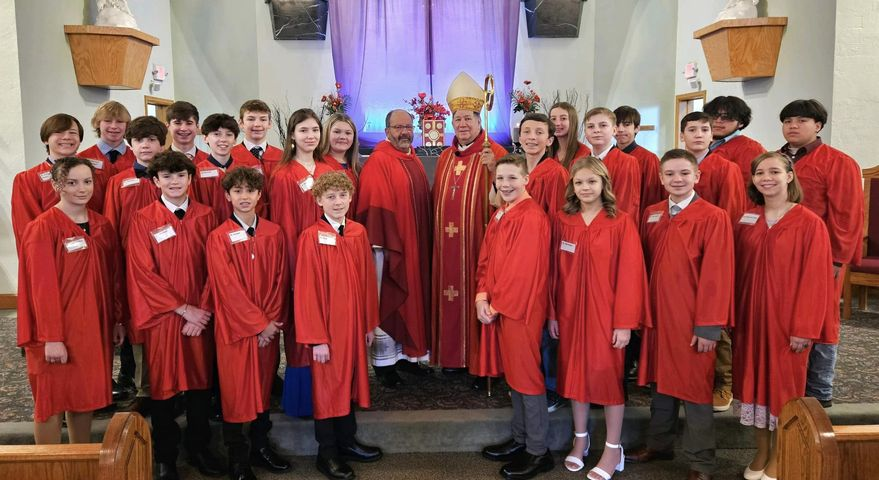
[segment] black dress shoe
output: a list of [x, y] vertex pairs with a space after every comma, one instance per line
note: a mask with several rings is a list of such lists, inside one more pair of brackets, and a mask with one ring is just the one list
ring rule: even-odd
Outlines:
[[382, 450], [378, 447], [370, 446], [362, 444], [355, 440], [353, 445], [349, 446], [341, 446], [337, 447], [340, 455], [344, 460], [365, 463], [375, 462], [382, 458], [383, 454]]
[[397, 385], [404, 384], [404, 382], [397, 372], [394, 367], [380, 367], [384, 370], [377, 370], [377, 377], [380, 382], [384, 387], [389, 388], [395, 388]]
[[467, 368], [442, 368], [442, 374], [447, 375], [456, 375], [463, 374], [467, 372]]
[[270, 447], [266, 446], [258, 449], [252, 450], [250, 457], [251, 464], [268, 470], [274, 472], [283, 472], [291, 469], [291, 464]]
[[149, 416], [151, 407], [151, 397], [136, 397], [134, 401], [129, 405], [128, 409], [132, 412], [136, 412], [145, 417]]
[[158, 462], [156, 466], [154, 473], [157, 480], [179, 480], [179, 478], [176, 467], [175, 463], [164, 463]]
[[483, 391], [487, 390], [487, 381], [488, 377], [475, 377], [475, 378], [471, 386], [472, 389], [476, 391]]
[[229, 478], [232, 480], [257, 480], [257, 478], [248, 464], [241, 463], [232, 464], [230, 469]]
[[136, 393], [137, 388], [135, 383], [132, 377], [128, 376], [119, 375], [117, 382], [119, 386], [123, 389], [127, 391], [132, 395]]
[[431, 368], [423, 366], [417, 362], [412, 362], [405, 360], [399, 360], [396, 364], [396, 369], [405, 373], [417, 376], [428, 376], [434, 372]]
[[562, 397], [556, 392], [551, 390], [546, 390], [547, 405], [547, 409], [548, 413], [552, 413], [556, 411], [560, 408], [564, 406], [566, 400]]
[[543, 455], [533, 455], [525, 451], [512, 462], [503, 466], [500, 471], [501, 476], [509, 480], [525, 480], [530, 479], [541, 473], [548, 472], [554, 468], [554, 461], [551, 453], [548, 449]]
[[221, 477], [226, 471], [221, 461], [212, 453], [207, 449], [194, 454], [189, 454], [188, 463], [197, 469], [203, 475], [213, 477]]
[[356, 475], [351, 467], [341, 459], [337, 457], [327, 458], [318, 455], [316, 465], [318, 470], [330, 479], [337, 480], [352, 480], [356, 478]]
[[130, 399], [131, 395], [130, 391], [123, 387], [118, 383], [114, 380], [112, 383], [112, 387], [111, 391], [112, 395], [112, 400], [114, 403], [124, 401]]
[[517, 457], [519, 454], [525, 451], [525, 444], [519, 443], [511, 438], [505, 442], [498, 444], [485, 447], [482, 451], [482, 456], [487, 459], [494, 461], [510, 461]]

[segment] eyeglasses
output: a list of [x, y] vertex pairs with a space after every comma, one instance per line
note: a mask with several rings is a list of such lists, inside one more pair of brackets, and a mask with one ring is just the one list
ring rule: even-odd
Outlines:
[[724, 122], [728, 122], [736, 120], [735, 119], [725, 113], [719, 113], [716, 115], [711, 115], [711, 118], [715, 120], [719, 120]]
[[411, 125], [394, 125], [389, 127], [387, 127], [397, 132], [406, 131], [413, 131], [415, 126]]

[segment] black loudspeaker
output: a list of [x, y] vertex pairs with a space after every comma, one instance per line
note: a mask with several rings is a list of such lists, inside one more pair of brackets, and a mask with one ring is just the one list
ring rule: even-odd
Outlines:
[[326, 40], [328, 9], [327, 0], [264, 0], [269, 5], [272, 22], [274, 39], [279, 40]]
[[546, 38], [578, 38], [583, 3], [587, 0], [523, 0], [526, 15], [526, 19], [529, 38], [539, 37]]

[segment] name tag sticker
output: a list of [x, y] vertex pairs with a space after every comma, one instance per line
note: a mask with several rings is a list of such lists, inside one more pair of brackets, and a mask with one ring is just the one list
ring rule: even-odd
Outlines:
[[165, 241], [176, 236], [176, 233], [172, 225], [168, 224], [163, 226], [152, 231], [151, 233], [156, 242], [160, 244]]
[[247, 241], [248, 237], [246, 231], [242, 230], [237, 230], [228, 233], [231, 244], [235, 244]]
[[204, 170], [200, 171], [199, 176], [201, 178], [215, 178], [219, 176], [219, 170], [217, 169], [210, 169], [208, 170]]
[[505, 210], [498, 210], [495, 216], [495, 220], [498, 221], [502, 218], [505, 212], [503, 211]]
[[657, 223], [662, 217], [663, 213], [661, 212], [657, 212], [652, 214], [648, 217], [647, 223]]
[[83, 236], [77, 236], [64, 239], [64, 245], [67, 253], [71, 253], [84, 250], [88, 248], [87, 242]]
[[563, 251], [571, 253], [575, 253], [576, 244], [565, 241], [561, 241], [560, 250]]
[[325, 232], [318, 232], [318, 238], [319, 244], [324, 245], [336, 246], [336, 235], [331, 233]]
[[123, 180], [121, 184], [121, 188], [128, 188], [134, 186], [139, 185], [140, 181], [140, 179], [135, 177], [131, 178], [127, 178]]
[[751, 213], [746, 213], [742, 215], [742, 216], [739, 222], [740, 224], [751, 225], [755, 225], [760, 216], [759, 214]]
[[42, 182], [46, 182], [51, 181], [52, 178], [51, 171], [44, 171], [39, 174], [40, 181]]
[[104, 162], [100, 160], [90, 160], [91, 163], [95, 169], [102, 170], [104, 166]]
[[310, 175], [308, 177], [303, 180], [299, 182], [299, 186], [302, 191], [306, 192], [310, 191], [314, 184], [314, 177]]

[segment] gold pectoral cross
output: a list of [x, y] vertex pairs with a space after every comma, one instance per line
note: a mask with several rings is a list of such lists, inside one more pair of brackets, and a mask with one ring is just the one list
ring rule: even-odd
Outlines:
[[447, 297], [448, 301], [450, 302], [454, 301], [454, 298], [458, 297], [459, 293], [451, 284], [448, 288], [443, 291], [443, 295]]
[[453, 222], [449, 222], [448, 226], [446, 226], [444, 230], [448, 234], [449, 238], [453, 238], [455, 234], [459, 233], [459, 228], [457, 228]]

